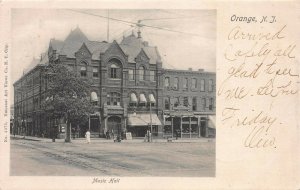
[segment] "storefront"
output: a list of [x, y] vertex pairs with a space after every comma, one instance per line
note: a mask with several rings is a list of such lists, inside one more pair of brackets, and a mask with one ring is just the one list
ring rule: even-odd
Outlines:
[[215, 116], [210, 113], [195, 113], [184, 110], [178, 111], [180, 110], [175, 110], [177, 111], [172, 111], [164, 114], [164, 120], [163, 137], [165, 138], [169, 137], [178, 138], [191, 138], [210, 137], [214, 137], [215, 135]]
[[131, 132], [133, 138], [134, 137], [145, 137], [147, 130], [151, 130], [152, 127], [152, 135], [155, 137], [155, 136], [159, 136], [159, 129], [162, 125], [161, 122], [158, 117], [157, 114], [151, 113], [153, 114], [139, 114], [133, 113], [135, 114], [128, 114], [127, 131], [127, 132]]

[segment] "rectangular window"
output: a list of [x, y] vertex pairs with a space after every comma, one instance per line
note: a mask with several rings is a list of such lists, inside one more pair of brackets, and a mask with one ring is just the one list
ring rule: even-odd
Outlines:
[[178, 89], [179, 81], [178, 77], [175, 77], [174, 80], [174, 88], [177, 90]]
[[214, 102], [213, 98], [210, 98], [209, 106], [209, 110], [213, 110], [213, 100]]
[[169, 87], [170, 85], [170, 79], [171, 78], [167, 77], [165, 79], [165, 87]]
[[81, 77], [86, 77], [87, 75], [87, 71], [86, 67], [81, 67], [81, 71], [80, 74], [81, 72]]
[[134, 78], [135, 74], [134, 76], [134, 70], [133, 69], [129, 69], [128, 72], [129, 80], [135, 80], [135, 76]]
[[98, 68], [99, 67], [94, 67], [93, 70], [93, 76], [94, 78], [98, 78], [99, 77]]
[[183, 101], [183, 105], [186, 107], [190, 106], [189, 105], [188, 101], [188, 97], [184, 97]]
[[174, 107], [180, 106], [179, 105], [179, 98], [177, 97], [175, 97], [174, 102]]
[[197, 79], [193, 78], [192, 79], [192, 89], [196, 89], [197, 83]]
[[192, 110], [195, 111], [197, 110], [197, 97], [193, 97], [192, 102]]
[[120, 94], [114, 92], [112, 93], [111, 93], [107, 95], [107, 101], [108, 99], [107, 104], [107, 105], [118, 106], [120, 106]]
[[171, 109], [170, 108], [170, 103], [169, 98], [165, 98], [164, 103], [166, 111], [167, 110]]
[[183, 83], [183, 89], [187, 89], [188, 87], [188, 78], [184, 78]]
[[142, 67], [139, 67], [139, 79], [140, 81], [144, 81], [145, 79], [145, 71], [144, 67], [140, 66]]
[[117, 78], [117, 68], [111, 68], [111, 74], [110, 78]]
[[206, 98], [202, 98], [202, 102], [203, 110], [207, 109], [206, 108]]
[[204, 92], [205, 90], [205, 80], [203, 79], [201, 79], [200, 84], [200, 91]]
[[155, 81], [155, 71], [150, 71], [150, 81]]
[[208, 82], [208, 91], [211, 92], [213, 91], [213, 80], [211, 78]]

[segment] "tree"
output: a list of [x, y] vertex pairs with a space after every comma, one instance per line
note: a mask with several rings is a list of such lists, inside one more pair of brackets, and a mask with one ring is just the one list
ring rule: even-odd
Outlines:
[[71, 142], [71, 124], [78, 124], [82, 123], [87, 122], [89, 115], [94, 112], [94, 107], [90, 101], [90, 90], [91, 82], [87, 79], [83, 79], [79, 77], [76, 73], [67, 69], [64, 65], [57, 63], [53, 63], [46, 66], [45, 71], [45, 75], [47, 82], [46, 100], [42, 103], [42, 107], [49, 117], [54, 118], [60, 118], [65, 117], [67, 122], [66, 135], [65, 142]]

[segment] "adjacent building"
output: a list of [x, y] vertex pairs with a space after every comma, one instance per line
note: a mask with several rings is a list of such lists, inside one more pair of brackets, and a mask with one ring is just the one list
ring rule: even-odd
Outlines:
[[124, 37], [120, 43], [116, 41], [109, 43], [105, 41], [90, 41], [77, 26], [64, 41], [51, 39], [47, 52], [41, 56], [40, 60], [33, 60], [33, 67], [14, 83], [14, 123], [17, 134], [37, 136], [49, 136], [50, 129], [54, 127], [58, 130], [60, 138], [64, 136], [66, 125], [63, 118], [49, 118], [41, 109], [41, 102], [47, 99], [47, 78], [44, 73], [45, 66], [50, 63], [59, 63], [63, 64], [83, 78], [90, 78], [93, 82], [90, 93], [93, 104], [96, 108], [96, 112], [89, 117], [89, 121], [85, 124], [80, 126], [73, 126], [72, 132], [78, 136], [82, 136], [88, 128], [94, 137], [103, 137], [108, 133], [122, 133], [131, 132], [133, 137], [144, 137], [148, 128], [152, 130], [152, 134], [158, 138], [176, 136], [184, 138], [205, 137], [214, 135], [214, 130], [208, 130], [214, 126], [215, 114], [215, 73], [205, 71], [200, 69], [196, 71], [188, 70], [172, 70], [164, 68], [157, 47], [150, 45], [142, 39], [140, 32]]

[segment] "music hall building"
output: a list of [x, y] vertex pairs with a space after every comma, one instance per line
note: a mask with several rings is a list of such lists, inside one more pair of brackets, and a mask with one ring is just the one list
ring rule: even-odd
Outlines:
[[[76, 127], [74, 133], [81, 137], [89, 128], [93, 137], [104, 137], [107, 132], [121, 133], [131, 132], [133, 137], [144, 137], [151, 125], [153, 136], [158, 138], [169, 137], [194, 138], [215, 136], [215, 111], [216, 75], [212, 72], [207, 72], [201, 69], [196, 71], [190, 70], [173, 70], [164, 68], [158, 49], [142, 39], [140, 32], [122, 38], [121, 42], [90, 41], [77, 26], [64, 41], [54, 39], [50, 40], [49, 47], [46, 53], [38, 60], [34, 60], [31, 67], [19, 80], [14, 83], [14, 129], [16, 134], [49, 137], [50, 130], [54, 128], [58, 130], [60, 138], [64, 138], [66, 125], [64, 118], [48, 118], [41, 108], [41, 102], [47, 100], [47, 81], [43, 69], [48, 63], [59, 63], [63, 64], [83, 78], [89, 78], [93, 81], [90, 94], [91, 100], [97, 109], [95, 113], [90, 115], [87, 123]], [[198, 64], [201, 65], [201, 59]]]

